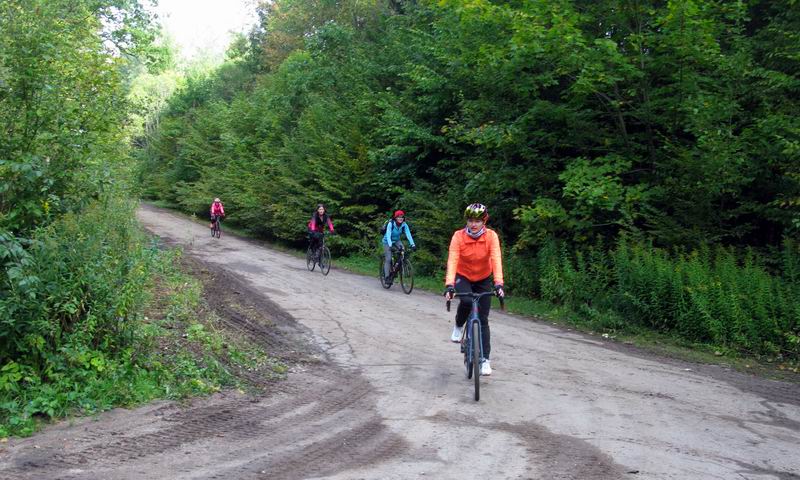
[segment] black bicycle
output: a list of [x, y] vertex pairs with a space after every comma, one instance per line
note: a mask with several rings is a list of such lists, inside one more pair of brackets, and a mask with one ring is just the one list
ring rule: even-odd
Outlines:
[[413, 267], [410, 257], [405, 248], [398, 248], [393, 246], [391, 249], [392, 255], [390, 272], [387, 278], [384, 271], [384, 260], [383, 256], [380, 257], [379, 268], [379, 277], [381, 284], [385, 289], [389, 289], [393, 283], [394, 279], [399, 276], [402, 289], [406, 294], [410, 294], [414, 288]]
[[[460, 343], [461, 347], [461, 351], [464, 355], [465, 374], [467, 379], [474, 378], [474, 400], [479, 402], [480, 396], [480, 364], [483, 357], [481, 329], [479, 315], [479, 302], [482, 297], [489, 295], [495, 295], [497, 292], [490, 291], [479, 293], [455, 293], [454, 296], [459, 297], [469, 297], [472, 301], [471, 312], [462, 330], [462, 335]], [[498, 297], [500, 301], [501, 309], [505, 309], [503, 297]], [[450, 311], [451, 300], [447, 300], [447, 311]]]
[[309, 271], [314, 271], [317, 264], [320, 266], [320, 270], [323, 275], [327, 275], [329, 273], [331, 265], [331, 255], [329, 250], [325, 243], [325, 237], [328, 235], [324, 233], [320, 240], [319, 246], [316, 250], [312, 250], [311, 244], [309, 244], [306, 255], [307, 267]]
[[212, 222], [211, 235], [213, 237], [220, 238], [221, 236], [221, 229], [220, 216], [216, 214], [213, 218]]

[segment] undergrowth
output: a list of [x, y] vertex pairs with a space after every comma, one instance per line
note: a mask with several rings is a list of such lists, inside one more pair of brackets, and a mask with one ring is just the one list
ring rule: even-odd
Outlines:
[[117, 406], [131, 406], [157, 398], [177, 399], [218, 391], [221, 387], [238, 385], [236, 370], [251, 369], [278, 376], [284, 367], [270, 359], [266, 353], [238, 338], [228, 338], [216, 326], [216, 317], [204, 305], [200, 283], [179, 269], [180, 251], [162, 251], [142, 233], [133, 216], [133, 203], [110, 199], [96, 202], [80, 215], [72, 214], [38, 231], [29, 246], [8, 251], [16, 246], [10, 241], [0, 242], [0, 258], [9, 274], [0, 284], [0, 437], [32, 434], [41, 423], [64, 416], [93, 414]]

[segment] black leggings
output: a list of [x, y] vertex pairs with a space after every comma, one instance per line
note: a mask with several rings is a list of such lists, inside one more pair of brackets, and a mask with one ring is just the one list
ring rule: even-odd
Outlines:
[[[487, 295], [480, 299], [479, 304], [479, 314], [484, 358], [489, 359], [491, 350], [490, 339], [490, 330], [488, 320], [492, 297]], [[476, 282], [471, 282], [463, 276], [457, 274], [454, 287], [457, 293], [480, 293], [492, 291], [493, 287], [490, 276], [484, 279]], [[464, 326], [471, 312], [472, 302], [470, 298], [461, 297], [456, 316], [456, 325], [460, 327]]]
[[316, 251], [321, 245], [323, 233], [311, 231], [309, 233], [309, 241], [312, 252], [316, 252]]

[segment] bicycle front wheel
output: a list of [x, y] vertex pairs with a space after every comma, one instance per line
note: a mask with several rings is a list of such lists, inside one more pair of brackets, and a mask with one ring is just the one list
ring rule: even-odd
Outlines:
[[412, 292], [414, 284], [413, 273], [413, 268], [411, 262], [408, 258], [404, 258], [402, 264], [400, 272], [400, 276], [401, 284], [403, 290], [406, 294], [410, 294]]
[[480, 352], [481, 348], [480, 341], [480, 321], [472, 321], [472, 362], [473, 370], [472, 374], [474, 378], [474, 400], [479, 402], [480, 394], [480, 380], [479, 382], [480, 374]]
[[215, 235], [218, 240], [221, 236], [221, 226], [219, 222], [217, 222], [215, 230]]
[[325, 276], [329, 273], [331, 266], [331, 255], [328, 247], [323, 246], [320, 257], [320, 270]]
[[315, 269], [316, 265], [316, 260], [314, 254], [314, 252], [310, 246], [309, 246], [307, 250], [306, 260], [307, 262], [307, 267], [309, 271], [313, 271]]
[[469, 322], [462, 327], [466, 330], [462, 336], [462, 341], [461, 350], [464, 355], [464, 359], [465, 375], [467, 379], [471, 379], [473, 371], [472, 352], [472, 345], [475, 341], [471, 334]]

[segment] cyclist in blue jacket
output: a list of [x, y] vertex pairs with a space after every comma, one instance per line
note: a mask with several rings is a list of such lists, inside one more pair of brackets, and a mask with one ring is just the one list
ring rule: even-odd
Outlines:
[[401, 210], [394, 211], [393, 218], [386, 224], [386, 231], [383, 237], [382, 242], [384, 253], [384, 274], [389, 285], [392, 283], [389, 277], [391, 269], [391, 249], [393, 246], [402, 250], [403, 246], [400, 235], [404, 232], [412, 250], [416, 251], [416, 246], [408, 226], [405, 222], [405, 213]]

